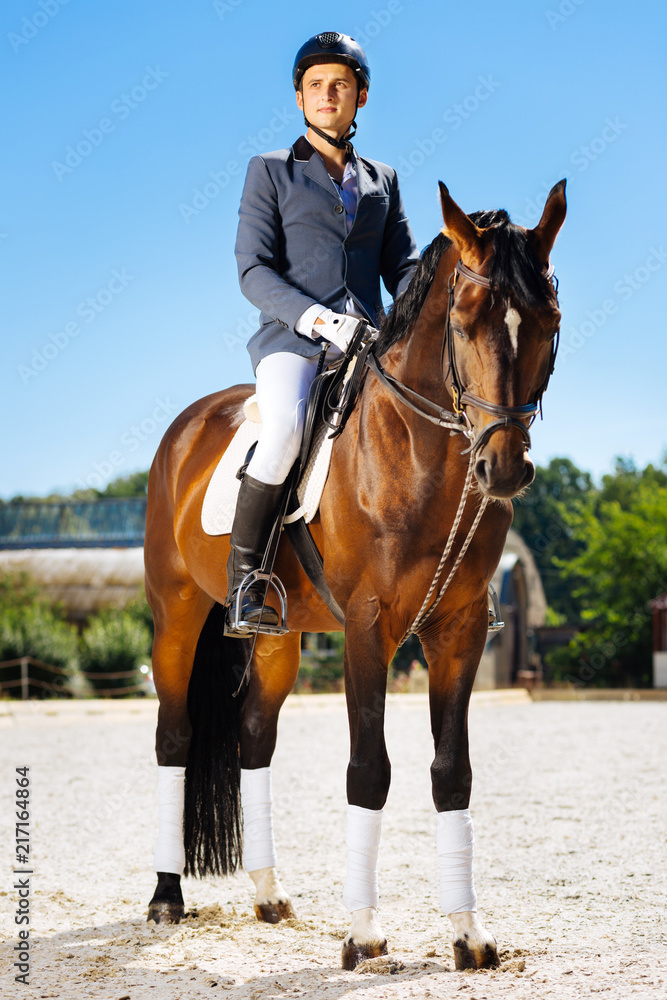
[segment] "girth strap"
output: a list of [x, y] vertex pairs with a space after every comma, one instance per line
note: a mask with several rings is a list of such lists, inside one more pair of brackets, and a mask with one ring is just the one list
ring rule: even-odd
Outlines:
[[322, 557], [309, 529], [303, 518], [299, 520], [285, 524], [284, 529], [300, 564], [302, 568], [324, 602], [333, 615], [342, 626], [345, 622], [344, 615], [329, 588], [324, 575]]

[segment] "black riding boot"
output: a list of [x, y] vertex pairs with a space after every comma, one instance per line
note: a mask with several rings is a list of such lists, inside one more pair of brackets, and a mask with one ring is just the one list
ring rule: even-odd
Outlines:
[[[246, 472], [241, 483], [230, 539], [231, 550], [227, 565], [228, 589], [227, 603], [230, 607], [230, 621], [233, 617], [237, 592], [245, 576], [252, 571], [259, 569], [267, 546], [285, 484], [273, 485], [263, 483], [250, 476]], [[263, 625], [279, 625], [279, 618], [274, 608], [266, 607], [262, 613], [266, 583], [260, 581], [246, 588], [242, 601], [240, 620], [257, 624], [260, 620]]]

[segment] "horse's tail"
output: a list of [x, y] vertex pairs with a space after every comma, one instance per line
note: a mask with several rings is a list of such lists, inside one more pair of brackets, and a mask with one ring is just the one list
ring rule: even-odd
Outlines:
[[239, 687], [250, 652], [250, 640], [224, 637], [224, 608], [216, 603], [211, 610], [199, 636], [188, 691], [188, 710], [192, 728], [192, 734], [186, 770], [185, 791], [184, 837], [186, 861], [185, 875], [225, 875], [233, 873], [241, 863], [242, 833], [240, 798], [239, 719], [244, 692], [232, 697]]

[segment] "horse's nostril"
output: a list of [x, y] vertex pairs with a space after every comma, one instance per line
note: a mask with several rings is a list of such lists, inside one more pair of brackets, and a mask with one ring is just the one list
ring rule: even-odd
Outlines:
[[535, 467], [532, 461], [528, 460], [526, 463], [526, 467], [524, 475], [524, 480], [522, 484], [522, 488], [526, 488], [533, 482], [535, 475]]
[[475, 468], [475, 475], [478, 481], [482, 485], [487, 486], [489, 485], [488, 472], [488, 462], [484, 459], [480, 458], [476, 463]]

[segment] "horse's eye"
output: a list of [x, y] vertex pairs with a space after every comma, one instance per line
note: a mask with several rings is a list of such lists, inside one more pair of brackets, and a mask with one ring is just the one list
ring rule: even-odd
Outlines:
[[468, 339], [465, 333], [457, 328], [453, 328], [456, 335], [458, 337], [463, 340], [467, 340]]

